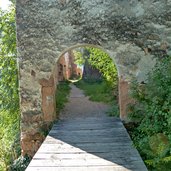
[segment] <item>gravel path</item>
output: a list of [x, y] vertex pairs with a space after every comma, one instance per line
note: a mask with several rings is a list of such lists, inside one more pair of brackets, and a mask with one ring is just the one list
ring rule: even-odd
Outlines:
[[76, 87], [76, 86], [72, 84], [70, 85], [71, 89], [69, 97], [69, 99], [68, 103], [66, 103], [65, 107], [60, 114], [60, 119], [62, 120], [80, 118], [95, 117], [106, 117], [106, 110], [107, 112], [110, 108], [110, 105], [105, 104], [101, 102], [94, 102], [89, 100], [89, 97], [86, 97], [83, 92], [83, 91]]

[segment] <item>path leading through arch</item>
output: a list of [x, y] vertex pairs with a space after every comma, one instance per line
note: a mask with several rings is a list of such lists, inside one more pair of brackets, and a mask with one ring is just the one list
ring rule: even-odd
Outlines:
[[120, 119], [112, 117], [109, 117], [104, 113], [108, 110], [109, 106], [102, 103], [92, 102], [88, 100], [88, 97], [85, 97], [82, 91], [71, 84], [71, 90], [69, 100], [61, 114], [60, 119], [53, 127], [49, 134], [33, 158], [31, 162], [26, 171], [129, 171], [147, 171], [147, 170], [139, 154], [136, 149], [132, 146], [132, 142]]

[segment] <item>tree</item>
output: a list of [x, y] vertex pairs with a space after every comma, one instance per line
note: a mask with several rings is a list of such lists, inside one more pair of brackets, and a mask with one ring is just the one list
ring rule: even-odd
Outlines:
[[4, 11], [0, 10], [0, 170], [4, 171], [9, 169], [9, 166], [13, 160], [14, 160], [20, 155], [19, 136], [19, 119], [20, 121], [19, 112], [19, 108], [18, 85], [18, 78], [17, 63], [16, 42], [16, 38], [15, 15], [15, 8], [13, 4], [9, 10], [10, 11]]
[[90, 54], [90, 58], [89, 56], [88, 60], [91, 65], [92, 66], [99, 70], [100, 72], [106, 80], [110, 83], [112, 87], [116, 88], [117, 82], [117, 70], [115, 65], [109, 55], [100, 49], [96, 48], [88, 48], [90, 47], [86, 48], [89, 52]]
[[12, 5], [9, 12], [0, 10], [0, 61], [0, 109], [2, 109], [14, 111], [19, 108], [18, 88], [18, 77], [17, 64], [16, 41], [16, 37], [15, 16], [15, 9], [14, 5]]
[[[90, 68], [94, 68], [94, 69], [99, 71], [102, 75], [105, 80], [109, 83], [111, 87], [116, 88], [118, 80], [117, 77], [117, 70], [115, 65], [109, 55], [100, 49], [98, 48], [88, 47], [86, 47], [82, 50], [79, 49], [74, 51], [74, 52], [76, 63], [81, 64], [86, 66], [83, 67], [87, 70], [86, 71]], [[90, 74], [92, 74], [91, 71]]]

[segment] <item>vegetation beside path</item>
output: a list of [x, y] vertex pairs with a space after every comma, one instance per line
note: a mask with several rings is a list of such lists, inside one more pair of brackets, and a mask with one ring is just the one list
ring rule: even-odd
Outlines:
[[147, 166], [150, 171], [171, 171], [171, 57], [167, 57], [158, 61], [156, 65], [148, 76], [146, 83], [140, 84], [136, 81], [132, 83], [132, 89], [131, 94], [134, 99], [137, 102], [129, 107], [130, 115], [129, 115], [131, 120], [134, 124], [130, 131], [133, 140], [136, 147], [140, 153]]
[[68, 102], [68, 96], [70, 92], [70, 88], [71, 89], [69, 85], [71, 83], [68, 81], [62, 81], [64, 82], [59, 82], [58, 86], [57, 84], [56, 99], [56, 103], [57, 115], [59, 114], [61, 110], [65, 107], [65, 103]]

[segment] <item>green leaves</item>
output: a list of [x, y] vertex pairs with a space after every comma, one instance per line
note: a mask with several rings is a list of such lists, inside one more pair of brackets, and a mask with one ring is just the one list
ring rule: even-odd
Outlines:
[[107, 81], [114, 87], [116, 87], [117, 83], [117, 72], [116, 67], [114, 63], [108, 54], [101, 50], [102, 49], [94, 48], [88, 48], [90, 47], [86, 48], [89, 52], [90, 56], [89, 55], [88, 61], [92, 66], [99, 70]]
[[75, 59], [75, 63], [79, 65], [83, 65], [85, 62], [85, 58], [84, 60], [83, 56], [81, 52], [77, 50], [73, 50], [74, 57]]
[[[133, 134], [136, 135], [133, 140], [139, 150], [146, 160], [146, 162], [151, 168], [161, 170], [158, 168], [162, 168], [167, 169], [162, 166], [164, 166], [163, 162], [167, 160], [171, 165], [170, 155], [169, 151], [171, 151], [171, 92], [171, 56], [158, 62], [152, 72], [148, 75], [148, 79], [146, 84], [142, 85], [136, 82], [133, 83], [132, 88], [132, 97], [136, 99], [136, 105], [134, 105], [132, 112], [137, 117], [142, 117], [139, 121], [139, 126], [134, 130]], [[146, 139], [148, 141], [142, 141]], [[143, 117], [141, 116], [143, 112]], [[146, 150], [144, 149], [146, 145]], [[148, 146], [151, 148], [147, 148]]]
[[[16, 159], [20, 153], [19, 136], [17, 136], [19, 133], [19, 125], [20, 119], [19, 112], [19, 108], [18, 85], [18, 77], [17, 64], [16, 57], [17, 59], [16, 50], [16, 40], [15, 17], [15, 9], [12, 5], [10, 10], [5, 12], [0, 10], [0, 170], [8, 170], [12, 160]], [[15, 142], [16, 139], [16, 144]]]
[[98, 70], [103, 76], [106, 81], [114, 88], [116, 88], [117, 84], [118, 84], [118, 80], [117, 71], [116, 67], [114, 63], [108, 54], [106, 53], [102, 50], [98, 48], [88, 47], [83, 48], [85, 49], [78, 49], [74, 50], [75, 61], [77, 64], [84, 65], [86, 61], [87, 62], [94, 68]]
[[0, 109], [14, 111], [18, 109], [19, 108], [18, 87], [18, 77], [17, 64], [16, 57], [17, 59], [16, 50], [16, 38], [15, 17], [15, 10], [14, 6], [11, 6], [11, 8], [9, 12], [0, 11], [0, 62]]

